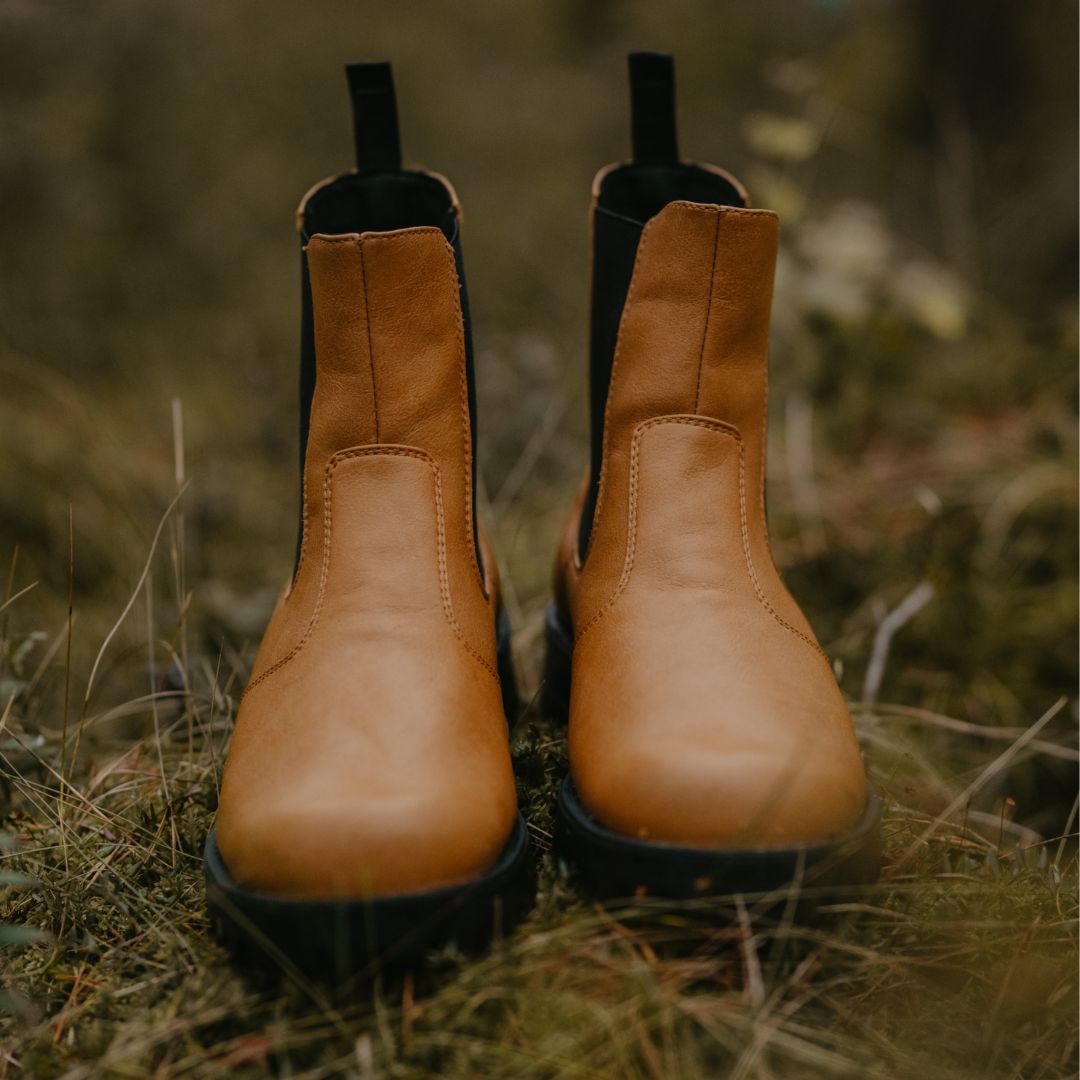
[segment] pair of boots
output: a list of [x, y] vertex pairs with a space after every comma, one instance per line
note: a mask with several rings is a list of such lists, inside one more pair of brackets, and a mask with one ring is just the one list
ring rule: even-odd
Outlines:
[[[517, 807], [506, 725], [517, 704], [495, 559], [475, 516], [475, 393], [456, 195], [445, 178], [402, 168], [389, 64], [347, 66], [353, 106], [358, 169], [312, 188], [297, 212], [303, 255], [301, 374], [302, 523], [295, 570], [272, 615], [239, 710], [206, 854], [208, 898], [235, 945], [314, 969], [352, 970], [379, 956], [410, 954], [448, 937], [470, 946], [515, 923], [531, 902], [534, 886], [525, 825]], [[672, 897], [773, 890], [793, 881], [857, 882], [877, 874], [877, 811], [843, 699], [810, 627], [779, 578], [769, 550], [764, 501], [767, 343], [779, 221], [771, 211], [750, 209], [740, 183], [718, 168], [679, 161], [671, 57], [636, 53], [630, 57], [633, 161], [601, 169], [594, 184], [591, 342], [592, 455], [558, 550], [542, 701], [568, 719], [570, 769], [558, 797], [560, 848], [599, 895]]]

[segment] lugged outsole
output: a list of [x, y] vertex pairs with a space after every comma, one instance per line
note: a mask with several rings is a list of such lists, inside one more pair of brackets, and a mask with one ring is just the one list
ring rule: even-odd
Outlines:
[[858, 825], [846, 835], [825, 843], [782, 848], [730, 849], [704, 849], [636, 840], [608, 830], [591, 818], [579, 800], [568, 775], [559, 790], [556, 848], [577, 866], [590, 891], [604, 900], [649, 897], [677, 900], [738, 894], [757, 895], [789, 891], [792, 884], [809, 898], [876, 880], [880, 865], [880, 803], [873, 791]]
[[519, 814], [509, 840], [496, 864], [482, 876], [461, 886], [373, 899], [331, 900], [296, 900], [247, 889], [233, 880], [218, 851], [215, 828], [209, 832], [204, 853], [207, 900], [215, 928], [238, 961], [287, 973], [291, 967], [308, 976], [342, 980], [409, 964], [437, 944], [454, 940], [464, 951], [476, 951], [512, 929], [529, 910], [535, 891], [535, 878], [524, 821]]

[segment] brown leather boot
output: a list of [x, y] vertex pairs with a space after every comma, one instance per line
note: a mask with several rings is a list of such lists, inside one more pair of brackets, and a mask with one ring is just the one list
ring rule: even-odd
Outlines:
[[559, 797], [562, 842], [596, 889], [605, 895], [686, 897], [703, 893], [768, 891], [801, 877], [806, 883], [866, 880], [878, 872], [878, 815], [850, 720], [828, 660], [776, 571], [769, 548], [764, 503], [767, 346], [779, 224], [774, 212], [751, 209], [738, 182], [715, 167], [680, 163], [676, 150], [672, 58], [653, 53], [630, 57], [634, 161], [600, 170], [593, 187], [592, 462], [563, 538], [555, 569], [556, 602], [549, 613], [545, 700], [569, 714], [570, 771]]
[[512, 923], [531, 899], [531, 874], [509, 755], [506, 708], [515, 697], [494, 559], [475, 529], [472, 363], [459, 242], [459, 206], [450, 184], [435, 174], [401, 170], [394, 93], [388, 64], [349, 65], [359, 170], [316, 185], [297, 212], [303, 253], [301, 388], [302, 516], [297, 566], [269, 622], [239, 711], [223, 777], [218, 816], [205, 848], [208, 897], [233, 943], [249, 953], [285, 957], [305, 969], [345, 975], [373, 960], [414, 955], [435, 940], [453, 938], [470, 947]]

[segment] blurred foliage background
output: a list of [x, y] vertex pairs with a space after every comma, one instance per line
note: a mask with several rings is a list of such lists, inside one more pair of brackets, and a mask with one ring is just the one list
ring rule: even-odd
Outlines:
[[[877, 703], [859, 714], [863, 728], [935, 717], [920, 736], [926, 763], [887, 790], [891, 799], [933, 814], [1063, 694], [1070, 700], [1043, 732], [1062, 752], [1025, 754], [978, 792], [977, 807], [1055, 836], [1069, 831], [1076, 786], [1077, 590], [1077, 5], [1060, 0], [844, 0], [735, 2], [614, 0], [418, 3], [144, 0], [0, 0], [0, 601], [34, 587], [0, 611], [0, 711], [17, 767], [29, 739], [54, 737], [84, 695], [91, 663], [139, 581], [157, 526], [183, 478], [182, 517], [169, 516], [145, 593], [119, 628], [89, 694], [100, 719], [81, 748], [90, 769], [156, 729], [145, 695], [179, 654], [236, 698], [276, 593], [291, 566], [296, 515], [298, 261], [292, 211], [311, 183], [351, 165], [344, 60], [388, 58], [394, 61], [406, 161], [449, 175], [465, 206], [464, 240], [478, 358], [481, 504], [505, 572], [524, 687], [536, 689], [541, 620], [556, 535], [587, 458], [588, 197], [594, 170], [629, 153], [625, 52], [648, 47], [675, 52], [683, 156], [726, 166], [782, 218], [782, 252], [773, 327], [769, 481], [770, 518], [778, 560], [831, 657], [848, 698]], [[894, 636], [881, 679], [866, 673], [881, 620], [916, 589], [926, 604]], [[196, 867], [189, 876], [187, 920], [201, 919]], [[65, 631], [70, 592], [75, 614], [69, 663]], [[205, 811], [189, 826], [193, 846], [205, 828]], [[134, 809], [152, 823], [158, 803]]]

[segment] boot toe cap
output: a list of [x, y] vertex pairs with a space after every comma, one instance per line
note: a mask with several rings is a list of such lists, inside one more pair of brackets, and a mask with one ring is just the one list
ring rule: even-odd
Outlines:
[[644, 841], [714, 849], [778, 848], [828, 842], [853, 828], [865, 807], [869, 790], [858, 754], [806, 753], [785, 755], [767, 747], [725, 751], [670, 739], [644, 747], [628, 743], [611, 751], [602, 767], [574, 769], [575, 786], [587, 810], [601, 824], [625, 836]]
[[470, 882], [495, 863], [511, 832], [515, 818], [515, 807], [484, 804], [485, 813], [469, 813], [467, 801], [448, 795], [443, 799], [412, 792], [352, 800], [294, 799], [275, 804], [274, 808], [249, 807], [239, 813], [218, 815], [218, 843], [230, 875], [247, 888], [294, 899], [374, 899], [427, 891]]

